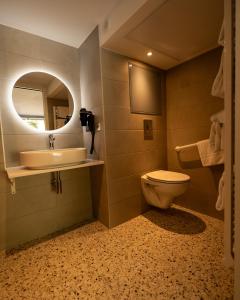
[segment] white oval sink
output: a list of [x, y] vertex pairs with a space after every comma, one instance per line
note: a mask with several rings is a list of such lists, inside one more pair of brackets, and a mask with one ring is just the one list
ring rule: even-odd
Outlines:
[[31, 169], [42, 169], [51, 168], [73, 164], [79, 164], [83, 162], [87, 159], [87, 148], [67, 148], [65, 149], [44, 150], [30, 151], [20, 152], [20, 161], [21, 165]]

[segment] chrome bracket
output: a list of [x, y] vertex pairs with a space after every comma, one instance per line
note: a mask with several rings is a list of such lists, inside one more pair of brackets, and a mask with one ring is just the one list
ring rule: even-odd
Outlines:
[[60, 171], [55, 171], [57, 172], [53, 172], [52, 175], [51, 185], [52, 185], [54, 190], [55, 190], [57, 194], [62, 194], [62, 183], [60, 173]]

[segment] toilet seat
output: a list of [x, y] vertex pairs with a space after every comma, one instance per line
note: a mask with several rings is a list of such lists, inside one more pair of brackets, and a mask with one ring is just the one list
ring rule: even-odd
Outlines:
[[157, 170], [159, 171], [150, 172], [141, 176], [141, 185], [145, 200], [149, 204], [157, 207], [162, 209], [166, 209], [170, 207], [175, 198], [180, 196], [184, 194], [188, 188], [190, 180], [190, 176], [180, 173], [162, 170]]
[[186, 182], [190, 180], [190, 176], [181, 173], [169, 171], [161, 170], [157, 170], [159, 171], [154, 171], [146, 174], [147, 179], [157, 182], [169, 183], [170, 184]]

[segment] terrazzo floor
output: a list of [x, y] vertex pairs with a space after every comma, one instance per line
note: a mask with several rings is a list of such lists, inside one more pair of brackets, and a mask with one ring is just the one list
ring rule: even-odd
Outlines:
[[0, 300], [37, 299], [85, 299], [113, 299], [117, 300], [126, 299], [186, 299], [190, 300], [199, 299], [232, 299], [233, 281], [232, 271], [223, 267], [223, 222], [206, 216], [181, 209], [176, 206], [167, 211], [152, 210], [128, 222], [109, 230], [97, 221], [91, 223], [42, 243], [12, 253], [1, 259], [0, 266]]

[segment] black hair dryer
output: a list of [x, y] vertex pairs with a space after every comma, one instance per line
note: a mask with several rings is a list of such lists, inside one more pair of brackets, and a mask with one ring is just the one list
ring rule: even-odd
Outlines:
[[90, 152], [90, 154], [92, 154], [94, 150], [94, 146], [95, 130], [95, 120], [94, 115], [91, 111], [87, 111], [85, 108], [81, 108], [80, 111], [80, 118], [81, 126], [86, 126], [86, 130], [91, 132], [92, 138]]

